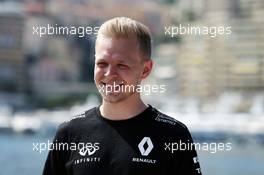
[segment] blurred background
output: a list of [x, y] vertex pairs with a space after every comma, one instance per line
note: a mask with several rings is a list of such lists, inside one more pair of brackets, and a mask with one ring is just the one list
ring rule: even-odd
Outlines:
[[[1, 167], [0, 175], [34, 175], [41, 174], [47, 152], [40, 153], [33, 150], [33, 142], [45, 142], [52, 138], [59, 124], [99, 104], [100, 98], [93, 82], [94, 50], [95, 35], [86, 35], [82, 37], [75, 35], [46, 35], [41, 37], [33, 34], [33, 26], [45, 26], [49, 25], [68, 26], [84, 26], [99, 27], [105, 20], [118, 16], [126, 16], [141, 21], [149, 27], [153, 35], [153, 59], [155, 63], [154, 69], [146, 84], [166, 84], [166, 93], [147, 95], [142, 94], [145, 101], [186, 124], [192, 132], [195, 142], [208, 143], [217, 142], [232, 143], [232, 150], [214, 152], [198, 150], [203, 175], [264, 175], [264, 41], [264, 0], [133, 0], [111, 0], [107, 1], [89, 0], [0, 0], [0, 163]], [[232, 35], [219, 35], [215, 38], [204, 35], [180, 35], [173, 38], [165, 34], [164, 26], [175, 26], [180, 24], [194, 26], [231, 26]]]

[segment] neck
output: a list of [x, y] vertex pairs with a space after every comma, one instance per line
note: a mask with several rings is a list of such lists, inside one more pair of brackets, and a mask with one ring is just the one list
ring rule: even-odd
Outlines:
[[111, 120], [123, 120], [131, 118], [135, 116], [143, 111], [147, 108], [147, 104], [146, 106], [141, 99], [139, 94], [134, 94], [128, 98], [120, 102], [115, 103], [111, 103], [103, 100], [102, 104], [100, 107], [100, 111], [103, 117], [104, 117]]

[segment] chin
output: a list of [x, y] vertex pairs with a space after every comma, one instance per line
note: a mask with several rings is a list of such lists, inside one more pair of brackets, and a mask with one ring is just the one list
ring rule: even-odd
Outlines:
[[126, 99], [120, 98], [114, 98], [104, 97], [103, 100], [108, 103], [118, 103], [123, 101]]
[[112, 103], [118, 103], [124, 101], [130, 97], [130, 95], [119, 94], [105, 95], [106, 94], [102, 95], [102, 97], [105, 102]]

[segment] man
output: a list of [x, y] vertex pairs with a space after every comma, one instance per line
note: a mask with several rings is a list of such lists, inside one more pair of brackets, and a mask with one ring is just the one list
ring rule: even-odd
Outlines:
[[105, 22], [99, 29], [96, 41], [96, 47], [94, 77], [96, 85], [102, 97], [102, 104], [98, 107], [93, 108], [76, 118], [61, 125], [55, 137], [54, 143], [65, 145], [64, 150], [59, 147], [50, 151], [44, 168], [43, 175], [101, 175], [105, 174], [110, 175], [193, 175], [201, 174], [196, 152], [194, 149], [179, 149], [180, 143], [188, 144], [192, 143], [192, 138], [186, 126], [174, 119], [163, 114], [151, 106], [144, 104], [136, 87], [140, 86], [142, 80], [150, 74], [153, 63], [151, 59], [151, 40], [148, 28], [142, 24], [129, 18], [121, 17], [117, 17]]

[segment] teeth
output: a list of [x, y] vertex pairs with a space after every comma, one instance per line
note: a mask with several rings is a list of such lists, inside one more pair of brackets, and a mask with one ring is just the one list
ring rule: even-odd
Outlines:
[[112, 83], [110, 84], [104, 83], [101, 84], [111, 86], [117, 85], [122, 86], [120, 85], [124, 85], [124, 83]]
[[124, 84], [105, 84], [108, 86], [122, 86]]

